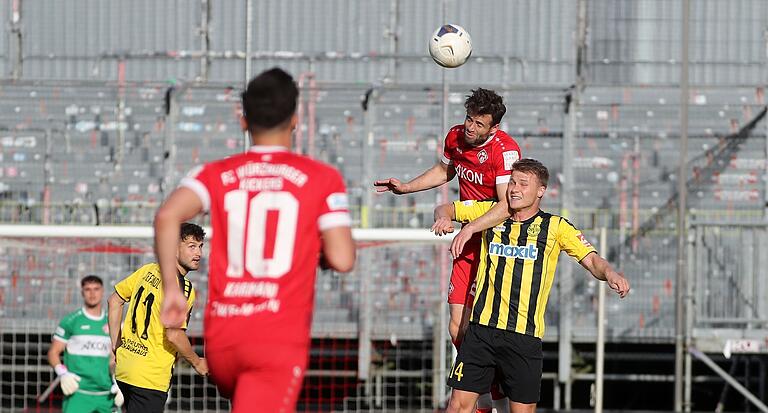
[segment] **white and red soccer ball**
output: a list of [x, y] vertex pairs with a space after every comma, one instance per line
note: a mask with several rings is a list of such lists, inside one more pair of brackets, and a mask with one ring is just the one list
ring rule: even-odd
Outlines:
[[472, 44], [470, 34], [462, 27], [455, 24], [445, 24], [435, 31], [429, 42], [429, 52], [434, 61], [439, 65], [448, 68], [454, 68], [463, 65], [468, 59], [472, 52]]

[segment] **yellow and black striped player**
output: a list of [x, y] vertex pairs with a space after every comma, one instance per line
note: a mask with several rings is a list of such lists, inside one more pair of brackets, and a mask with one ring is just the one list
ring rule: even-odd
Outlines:
[[[596, 251], [577, 228], [564, 218], [540, 210], [539, 205], [546, 189], [549, 174], [545, 166], [533, 159], [521, 159], [514, 164], [507, 192], [510, 218], [498, 225], [483, 231], [480, 259], [476, 281], [476, 291], [468, 330], [447, 382], [454, 389], [447, 412], [472, 412], [478, 395], [487, 392], [496, 374], [504, 393], [510, 398], [510, 409], [514, 412], [533, 412], [539, 399], [543, 357], [541, 339], [544, 334], [544, 314], [555, 275], [559, 255], [562, 250], [578, 261], [599, 280], [606, 281], [622, 298], [629, 292], [629, 284], [622, 274], [615, 271]], [[436, 209], [434, 231], [439, 234], [452, 231], [452, 221], [469, 222], [479, 218], [491, 209], [494, 203], [481, 201], [457, 201], [451, 204], [441, 205]]]
[[[114, 292], [109, 300], [109, 328], [113, 349], [116, 355], [115, 378], [125, 398], [125, 406], [128, 413], [139, 412], [163, 412], [173, 370], [178, 354], [185, 358], [201, 374], [207, 374], [207, 362], [194, 352], [185, 331], [190, 316], [180, 328], [168, 329], [161, 323], [160, 314], [164, 296], [160, 268], [157, 263], [150, 263], [143, 266], [116, 284]], [[205, 233], [197, 224], [185, 223], [181, 226], [177, 254], [177, 270], [176, 279], [187, 301], [187, 310], [189, 315], [195, 300], [195, 290], [191, 282], [186, 276], [189, 272], [197, 270], [202, 256], [202, 250]], [[122, 320], [122, 307], [127, 303], [129, 307], [124, 320]]]

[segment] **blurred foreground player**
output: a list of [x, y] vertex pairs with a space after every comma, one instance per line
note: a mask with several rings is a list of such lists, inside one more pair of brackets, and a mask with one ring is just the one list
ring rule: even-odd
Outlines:
[[232, 400], [233, 412], [294, 412], [307, 363], [316, 271], [321, 251], [328, 267], [343, 272], [351, 271], [355, 261], [355, 245], [351, 235], [347, 196], [342, 176], [333, 168], [308, 157], [290, 153], [292, 131], [297, 125], [296, 110], [298, 91], [291, 75], [276, 68], [264, 72], [250, 81], [242, 97], [243, 114], [242, 127], [250, 133], [253, 145], [247, 152], [209, 163], [192, 171], [159, 209], [155, 218], [155, 246], [163, 273], [166, 298], [163, 308], [163, 319], [167, 326], [178, 326], [186, 317], [184, 297], [167, 269], [172, 268], [174, 237], [180, 223], [204, 211], [210, 211], [213, 230], [209, 274], [209, 292], [205, 320], [206, 352], [212, 376], [220, 392]]

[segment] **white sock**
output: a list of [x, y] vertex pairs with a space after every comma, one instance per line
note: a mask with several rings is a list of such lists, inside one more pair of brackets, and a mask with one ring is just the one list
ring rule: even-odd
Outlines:
[[488, 409], [493, 407], [490, 393], [484, 393], [479, 396], [477, 403], [477, 408], [481, 408]]
[[509, 404], [509, 399], [505, 397], [501, 399], [492, 401], [492, 405], [496, 413], [510, 413]]

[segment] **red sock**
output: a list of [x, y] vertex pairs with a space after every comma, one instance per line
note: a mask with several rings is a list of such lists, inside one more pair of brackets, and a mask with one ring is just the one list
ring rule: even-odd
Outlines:
[[491, 413], [493, 409], [494, 408], [477, 408], [476, 411], [476, 413]]

